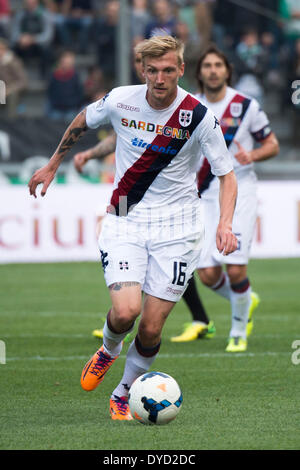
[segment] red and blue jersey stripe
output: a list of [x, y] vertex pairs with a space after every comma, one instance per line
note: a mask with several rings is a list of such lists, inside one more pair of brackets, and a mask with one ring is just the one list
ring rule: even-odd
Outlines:
[[[237, 132], [242, 121], [245, 116], [251, 102], [251, 99], [247, 98], [244, 96], [236, 94], [230, 102], [227, 107], [220, 121], [221, 128], [222, 130], [227, 147], [228, 148], [234, 139]], [[210, 165], [207, 159], [205, 158], [202, 166], [198, 173], [197, 177], [198, 191], [200, 196], [209, 186], [211, 182], [215, 177], [212, 173]], [[239, 125], [230, 126], [225, 124], [227, 118], [232, 118], [231, 109], [231, 105], [234, 103], [240, 103], [242, 107], [241, 113], [239, 117]]]
[[[114, 191], [107, 211], [119, 215], [127, 215], [131, 208], [140, 202], [148, 189], [162, 170], [163, 170], [169, 165], [186, 143], [187, 139], [178, 139], [172, 136], [158, 135], [154, 138], [151, 144], [131, 167], [127, 169]], [[188, 131], [190, 136], [204, 117], [208, 109], [191, 95], [187, 95], [169, 119], [165, 126], [178, 127]], [[193, 111], [192, 119], [189, 125], [185, 127], [180, 127], [179, 120], [179, 113], [181, 109]], [[154, 145], [158, 148], [172, 146], [172, 153], [168, 154], [153, 150]]]

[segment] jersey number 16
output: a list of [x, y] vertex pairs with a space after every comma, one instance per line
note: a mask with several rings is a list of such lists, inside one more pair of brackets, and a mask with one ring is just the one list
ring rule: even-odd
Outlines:
[[183, 262], [179, 262], [175, 261], [173, 267], [173, 277], [172, 284], [175, 284], [180, 286], [184, 286], [185, 282], [186, 276], [185, 270], [187, 266], [187, 263]]

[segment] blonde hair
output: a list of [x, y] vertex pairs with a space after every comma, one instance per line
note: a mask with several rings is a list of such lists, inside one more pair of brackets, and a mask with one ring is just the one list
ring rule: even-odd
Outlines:
[[163, 36], [154, 36], [149, 39], [144, 40], [136, 45], [134, 50], [136, 54], [139, 53], [141, 54], [143, 63], [144, 63], [146, 57], [160, 57], [167, 53], [174, 50], [177, 54], [179, 67], [183, 63], [184, 45], [179, 39], [173, 37], [168, 35]]

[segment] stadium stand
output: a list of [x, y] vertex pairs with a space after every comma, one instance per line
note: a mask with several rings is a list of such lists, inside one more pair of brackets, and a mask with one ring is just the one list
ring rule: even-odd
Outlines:
[[[289, 177], [299, 170], [299, 158], [297, 153], [300, 146], [299, 135], [296, 131], [300, 115], [297, 90], [299, 83], [300, 6], [289, 0], [247, 1], [239, 0], [131, 0], [130, 6], [132, 45], [147, 36], [167, 31], [182, 38], [186, 45], [186, 72], [182, 86], [197, 93], [194, 77], [195, 65], [202, 49], [212, 40], [229, 56], [235, 71], [234, 78], [236, 86], [256, 96], [262, 103], [270, 118], [281, 145], [281, 153], [274, 163], [261, 164], [258, 171], [264, 178]], [[120, 1], [92, 0], [86, 3], [75, 0], [0, 0], [0, 34], [22, 65], [27, 78], [13, 115], [5, 105], [1, 110], [1, 118], [27, 120], [41, 118], [46, 119], [47, 92], [53, 71], [61, 54], [67, 48], [73, 51], [80, 85], [84, 89], [82, 105], [92, 100], [92, 96], [103, 96], [107, 90], [116, 85], [117, 33]], [[96, 93], [85, 90], [85, 86], [95, 86], [95, 78], [100, 82]], [[0, 57], [0, 78], [4, 76], [4, 63]], [[7, 163], [0, 153], [0, 165], [3, 171], [3, 163]], [[29, 52], [23, 44], [27, 42], [32, 46]], [[288, 162], [282, 175], [283, 161]], [[28, 40], [29, 32], [33, 40]]]

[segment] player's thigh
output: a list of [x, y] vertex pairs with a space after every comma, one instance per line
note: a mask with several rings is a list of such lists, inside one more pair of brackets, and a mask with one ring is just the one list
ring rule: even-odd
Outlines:
[[113, 325], [117, 324], [129, 328], [130, 326], [140, 314], [142, 309], [142, 292], [140, 283], [133, 281], [123, 282], [113, 283], [109, 288], [112, 306], [110, 314], [110, 320]]
[[188, 281], [196, 268], [203, 239], [203, 231], [195, 233], [187, 234], [177, 239], [166, 240], [153, 242], [149, 250], [149, 259], [147, 272], [145, 282], [143, 288], [144, 292], [155, 297], [173, 302], [179, 301], [187, 286]]

